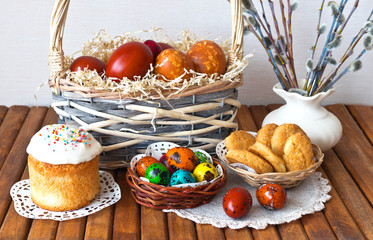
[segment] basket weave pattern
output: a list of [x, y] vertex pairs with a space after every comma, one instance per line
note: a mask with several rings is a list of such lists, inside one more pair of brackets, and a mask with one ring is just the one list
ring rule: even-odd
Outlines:
[[131, 189], [131, 193], [137, 203], [149, 207], [156, 209], [177, 209], [194, 208], [210, 202], [211, 200], [225, 184], [227, 175], [226, 170], [223, 165], [221, 165], [217, 159], [213, 159], [215, 165], [219, 164], [223, 168], [223, 173], [222, 177], [214, 182], [205, 184], [200, 186], [183, 188], [171, 187], [167, 187], [158, 185], [143, 181], [135, 174], [131, 168], [127, 169], [126, 179]]
[[[49, 53], [50, 78], [49, 83], [53, 91], [53, 101], [52, 106], [60, 117], [60, 123], [82, 126], [101, 142], [104, 148], [100, 161], [100, 168], [112, 169], [127, 167], [130, 157], [142, 151], [152, 142], [159, 141], [171, 141], [184, 146], [196, 147], [212, 151], [219, 141], [227, 136], [232, 129], [237, 129], [235, 118], [240, 104], [237, 100], [237, 92], [236, 88], [242, 84], [241, 75], [230, 81], [223, 81], [200, 87], [192, 86], [181, 92], [163, 91], [161, 100], [154, 100], [151, 95], [145, 100], [140, 100], [139, 96], [125, 96], [118, 92], [111, 92], [82, 86], [64, 80], [64, 53], [62, 47], [63, 34], [70, 0], [56, 0], [52, 14]], [[243, 24], [241, 0], [231, 0], [232, 24], [232, 44], [228, 59], [228, 65], [242, 58]], [[154, 91], [154, 95], [159, 95], [158, 91]]]
[[227, 151], [225, 147], [224, 142], [220, 142], [217, 146], [216, 150], [217, 154], [222, 161], [231, 169], [237, 173], [245, 182], [254, 187], [258, 187], [263, 184], [268, 182], [280, 184], [282, 187], [287, 188], [295, 187], [296, 186], [310, 175], [315, 172], [317, 168], [321, 166], [324, 158], [324, 155], [321, 150], [317, 145], [312, 145], [314, 155], [313, 158], [315, 163], [307, 169], [304, 170], [294, 171], [283, 173], [269, 173], [259, 174], [250, 172], [245, 169], [231, 166], [228, 161], [225, 157]]

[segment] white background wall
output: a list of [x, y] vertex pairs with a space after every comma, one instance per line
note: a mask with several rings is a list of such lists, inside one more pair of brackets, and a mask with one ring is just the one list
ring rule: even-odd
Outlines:
[[[174, 36], [182, 30], [188, 29], [200, 36], [205, 36], [208, 32], [211, 40], [217, 37], [229, 38], [231, 33], [231, 20], [229, 3], [224, 0], [190, 0], [186, 1], [160, 0], [72, 0], [70, 5], [63, 44], [65, 53], [70, 54], [78, 50], [83, 42], [92, 38], [95, 32], [105, 28], [109, 34], [113, 35], [147, 29], [153, 26], [165, 28], [170, 36]], [[23, 0], [9, 1], [1, 0], [0, 8], [0, 105], [51, 105], [51, 91], [46, 85], [36, 92], [39, 101], [34, 100], [34, 94], [39, 85], [47, 81], [48, 77], [48, 66], [49, 20], [54, 0]], [[255, 50], [254, 56], [244, 73], [244, 84], [239, 90], [239, 97], [241, 102], [248, 105], [276, 103], [282, 103], [281, 99], [272, 92], [272, 87], [277, 81], [270, 65], [263, 50], [253, 35], [246, 35], [244, 41], [244, 48], [246, 53]], [[358, 72], [346, 75], [336, 86], [337, 91], [323, 104], [340, 103], [373, 105], [373, 51], [363, 56], [363, 69]], [[299, 0], [299, 7], [293, 17], [293, 26], [295, 53], [295, 60], [298, 77], [306, 76], [304, 64], [309, 55], [307, 49], [313, 43], [319, 5], [322, 0]], [[344, 32], [345, 44], [349, 43], [367, 17], [373, 7], [373, 0], [361, 0], [359, 6]], [[350, 0], [348, 6], [350, 7], [355, 1]], [[330, 19], [329, 15], [325, 15], [325, 19]]]

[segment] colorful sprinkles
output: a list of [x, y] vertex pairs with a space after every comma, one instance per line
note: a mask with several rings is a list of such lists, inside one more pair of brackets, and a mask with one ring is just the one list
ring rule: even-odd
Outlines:
[[[44, 139], [48, 140], [48, 146], [52, 146], [60, 143], [67, 146], [68, 145], [73, 147], [77, 147], [81, 143], [90, 147], [92, 145], [88, 142], [92, 139], [91, 138], [87, 136], [83, 129], [79, 128], [77, 128], [74, 130], [69, 129], [69, 127], [64, 124], [65, 125], [61, 125], [55, 126], [49, 125], [46, 129], [48, 133], [44, 138]], [[43, 137], [42, 133], [40, 133], [39, 136]], [[53, 151], [55, 151], [54, 148]]]

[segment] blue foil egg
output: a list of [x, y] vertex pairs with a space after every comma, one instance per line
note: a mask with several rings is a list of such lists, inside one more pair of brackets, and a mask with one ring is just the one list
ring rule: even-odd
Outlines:
[[170, 186], [172, 186], [182, 184], [191, 183], [195, 183], [196, 181], [192, 173], [186, 170], [180, 169], [182, 170], [178, 170], [172, 174], [170, 181]]

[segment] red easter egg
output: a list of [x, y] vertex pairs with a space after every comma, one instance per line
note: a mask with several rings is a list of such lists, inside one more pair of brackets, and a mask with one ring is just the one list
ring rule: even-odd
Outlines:
[[153, 57], [155, 60], [158, 55], [162, 50], [161, 46], [156, 42], [152, 40], [147, 40], [143, 43], [146, 45], [147, 45], [152, 52], [153, 53]]
[[70, 66], [70, 70], [73, 72], [80, 70], [84, 70], [86, 68], [92, 71], [95, 70], [99, 75], [103, 74], [103, 73], [105, 69], [105, 64], [100, 60], [94, 57], [90, 56], [82, 56], [75, 59]]
[[229, 217], [234, 218], [240, 218], [245, 216], [250, 210], [252, 206], [252, 198], [250, 193], [245, 189], [240, 187], [235, 187], [237, 188], [232, 188], [226, 192], [226, 193], [223, 198], [223, 202], [222, 203], [224, 211]]
[[271, 183], [267, 183], [258, 187], [256, 191], [256, 197], [261, 206], [269, 210], [277, 210], [282, 208], [286, 202], [287, 196], [285, 189], [278, 184]]

